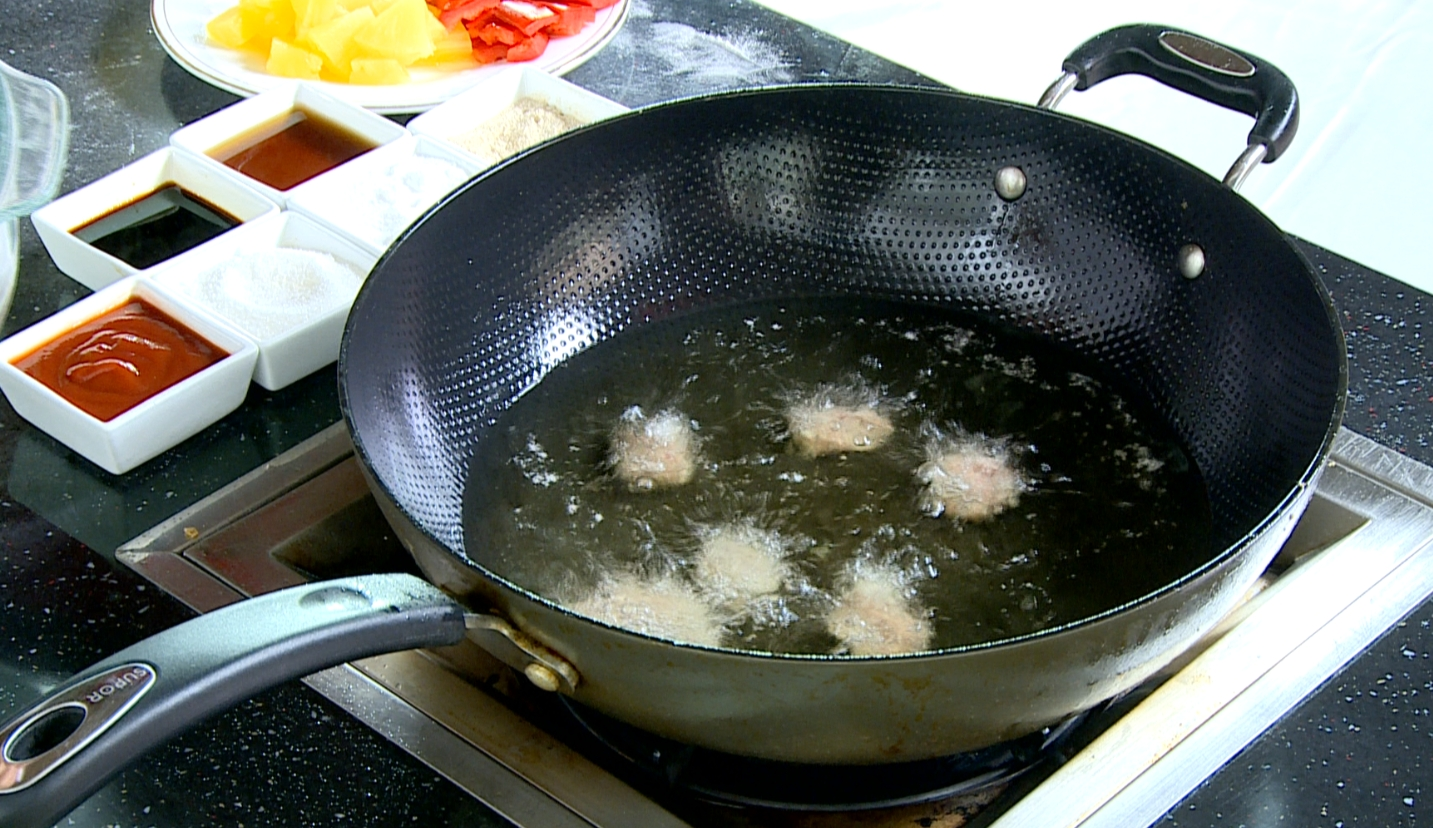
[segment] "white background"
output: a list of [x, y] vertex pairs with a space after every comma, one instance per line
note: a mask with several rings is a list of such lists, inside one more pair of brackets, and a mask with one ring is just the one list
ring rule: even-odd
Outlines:
[[[1198, 2], [999, 0], [979, 3], [950, 0], [761, 0], [762, 4], [966, 92], [1032, 104], [1059, 74], [1062, 59], [1085, 39], [1117, 25], [1147, 21], [1182, 28], [1254, 54], [1281, 68], [1295, 82], [1301, 97], [1301, 125], [1293, 145], [1283, 157], [1254, 171], [1240, 191], [1282, 228], [1428, 292], [1433, 292], [1433, 267], [1427, 252], [1433, 239], [1433, 174], [1427, 159], [1433, 148], [1433, 0], [1204, 0]], [[1247, 116], [1204, 103], [1141, 77], [1125, 76], [1068, 96], [1059, 111], [1088, 118], [1161, 146], [1220, 178], [1241, 150], [1253, 121]]]

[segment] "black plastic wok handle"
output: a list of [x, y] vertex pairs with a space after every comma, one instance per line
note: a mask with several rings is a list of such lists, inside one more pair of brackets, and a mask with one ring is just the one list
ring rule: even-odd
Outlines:
[[242, 601], [161, 632], [90, 667], [0, 728], [0, 826], [7, 828], [49, 828], [135, 759], [204, 719], [270, 687], [352, 659], [405, 649], [458, 643], [465, 635], [464, 609], [433, 586], [411, 575], [375, 575], [309, 584]]
[[1094, 37], [1075, 49], [1063, 62], [1064, 72], [1076, 76], [1075, 89], [1084, 90], [1109, 78], [1130, 73], [1141, 74], [1202, 99], [1255, 117], [1255, 124], [1248, 137], [1248, 145], [1261, 145], [1267, 150], [1263, 162], [1272, 162], [1288, 148], [1297, 130], [1299, 114], [1298, 94], [1293, 83], [1281, 70], [1261, 58], [1171, 27], [1148, 24], [1138, 24], [1115, 28]]

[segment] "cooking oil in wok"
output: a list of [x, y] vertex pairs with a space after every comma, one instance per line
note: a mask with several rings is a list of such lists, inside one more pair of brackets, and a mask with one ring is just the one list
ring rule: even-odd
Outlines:
[[[465, 509], [465, 547], [474, 559], [517, 584], [572, 608], [622, 604], [624, 617], [601, 619], [670, 639], [678, 628], [704, 643], [769, 652], [870, 654], [951, 647], [1005, 639], [1088, 618], [1169, 584], [1212, 556], [1208, 502], [1198, 472], [1163, 425], [1128, 399], [1096, 365], [1054, 346], [940, 309], [901, 303], [832, 299], [748, 305], [702, 312], [629, 330], [558, 365], [499, 418], [473, 464]], [[638, 417], [655, 421], [678, 417], [694, 441], [694, 469], [667, 485], [635, 486], [614, 471], [625, 428]], [[694, 600], [705, 609], [694, 618], [662, 619], [653, 615]], [[656, 607], [636, 606], [645, 587], [664, 597]], [[813, 422], [836, 431], [805, 434]], [[870, 606], [880, 607], [881, 618], [860, 616]]]

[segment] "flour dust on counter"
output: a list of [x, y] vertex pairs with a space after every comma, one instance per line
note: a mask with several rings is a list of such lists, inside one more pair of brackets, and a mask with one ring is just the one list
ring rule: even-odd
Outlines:
[[[763, 21], [776, 28], [782, 25], [781, 18], [770, 14], [760, 15], [739, 9], [721, 11], [694, 7], [657, 9], [663, 4], [645, 0], [632, 0], [622, 34], [604, 49], [603, 60], [578, 68], [572, 77], [599, 76], [603, 65], [620, 68], [620, 74], [611, 74], [610, 84], [621, 88], [606, 94], [632, 106], [747, 86], [791, 83], [801, 79], [798, 57], [788, 54], [767, 29], [760, 28]], [[733, 19], [722, 20], [724, 13]]]
[[[1169, 584], [1211, 556], [1207, 499], [1198, 471], [1159, 421], [1130, 401], [1098, 367], [1066, 350], [941, 309], [898, 302], [828, 299], [759, 303], [701, 311], [625, 331], [554, 368], [498, 419], [473, 461], [465, 506], [465, 549], [494, 572], [597, 620], [667, 639], [765, 652], [872, 655], [957, 647], [1010, 638], [1086, 618]], [[682, 436], [680, 453], [668, 445], [648, 459], [680, 467], [680, 474], [635, 478], [613, 461], [656, 440], [643, 431], [661, 420], [663, 433]]]

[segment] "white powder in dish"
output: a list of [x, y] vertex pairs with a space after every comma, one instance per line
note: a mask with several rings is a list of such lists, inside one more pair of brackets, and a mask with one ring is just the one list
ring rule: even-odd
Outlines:
[[385, 164], [362, 167], [362, 181], [356, 182], [346, 175], [322, 182], [322, 192], [312, 194], [321, 198], [324, 217], [343, 227], [357, 237], [382, 248], [392, 243], [403, 230], [445, 195], [470, 177], [466, 170], [449, 161], [431, 156], [410, 155]]
[[183, 293], [257, 340], [271, 339], [352, 302], [364, 277], [356, 269], [326, 253], [296, 247], [241, 252], [208, 269], [196, 272], [181, 268], [170, 269], [158, 275], [156, 281]]

